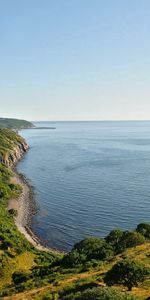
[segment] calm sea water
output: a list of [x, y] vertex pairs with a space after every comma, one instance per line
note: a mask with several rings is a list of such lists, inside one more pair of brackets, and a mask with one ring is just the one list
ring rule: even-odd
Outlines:
[[44, 126], [55, 126], [56, 130], [38, 129], [24, 130], [20, 132], [30, 145], [30, 149], [23, 160], [18, 165], [18, 171], [23, 173], [30, 179], [35, 191], [35, 199], [38, 207], [38, 211], [33, 220], [32, 228], [35, 233], [46, 242], [47, 245], [63, 250], [69, 250], [74, 243], [82, 239], [86, 236], [95, 236], [104, 237], [111, 230], [115, 228], [128, 229], [133, 229], [139, 222], [146, 221], [150, 221], [150, 122], [42, 122], [35, 125]]

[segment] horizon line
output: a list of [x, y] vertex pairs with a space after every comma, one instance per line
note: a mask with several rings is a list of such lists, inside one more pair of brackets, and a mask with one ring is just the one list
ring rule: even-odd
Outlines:
[[149, 122], [150, 120], [150, 119], [106, 119], [102, 120], [98, 119], [94, 120], [94, 119], [85, 120], [79, 119], [81, 120], [65, 120], [61, 119], [63, 120], [59, 119], [61, 120], [30, 120], [30, 122]]

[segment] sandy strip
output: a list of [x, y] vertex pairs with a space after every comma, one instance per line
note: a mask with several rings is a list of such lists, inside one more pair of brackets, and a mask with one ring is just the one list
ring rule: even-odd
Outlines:
[[28, 225], [31, 220], [31, 217], [33, 213], [32, 208], [31, 188], [25, 181], [22, 176], [16, 173], [15, 174], [11, 179], [11, 182], [15, 184], [19, 184], [22, 188], [22, 192], [19, 198], [10, 200], [8, 205], [8, 209], [16, 209], [18, 213], [16, 218], [15, 216], [14, 220], [15, 218], [15, 223], [18, 229], [33, 246], [37, 249], [43, 251], [56, 251], [52, 249], [47, 248], [42, 245], [40, 241], [34, 234], [31, 230]]

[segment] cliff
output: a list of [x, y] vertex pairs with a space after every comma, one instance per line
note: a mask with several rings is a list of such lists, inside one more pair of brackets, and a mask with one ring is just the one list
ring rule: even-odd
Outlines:
[[0, 162], [5, 164], [7, 167], [11, 167], [15, 165], [21, 158], [28, 149], [29, 147], [25, 140], [21, 137], [15, 132], [9, 129], [3, 128], [5, 129], [0, 129]]

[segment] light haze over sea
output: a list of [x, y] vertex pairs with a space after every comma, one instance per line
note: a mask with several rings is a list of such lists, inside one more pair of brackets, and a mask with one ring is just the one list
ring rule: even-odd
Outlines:
[[92, 235], [102, 237], [108, 234], [113, 228], [130, 229], [135, 228], [137, 224], [143, 221], [150, 221], [150, 121], [106, 121], [100, 122], [36, 122], [36, 126], [55, 126], [56, 130], [46, 129], [38, 129], [22, 130], [21, 135], [26, 139], [30, 146], [30, 149], [21, 162], [19, 162], [17, 169], [29, 179], [34, 187], [35, 195], [38, 211], [33, 220], [32, 230], [49, 246], [62, 250], [69, 250], [75, 242]]

